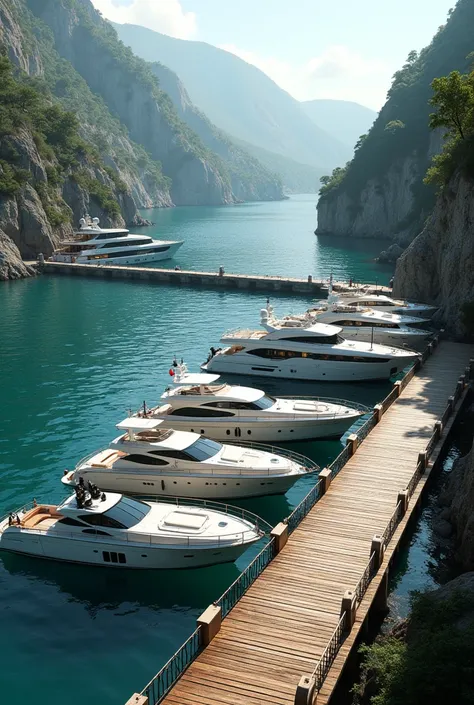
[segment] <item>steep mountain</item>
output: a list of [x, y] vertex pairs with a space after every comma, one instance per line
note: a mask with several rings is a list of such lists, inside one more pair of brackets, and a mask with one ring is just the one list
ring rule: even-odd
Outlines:
[[345, 161], [347, 154], [347, 148], [315, 125], [305, 113], [300, 103], [280, 88], [264, 73], [231, 53], [202, 42], [178, 40], [139, 26], [114, 24], [120, 39], [145, 60], [164, 64], [174, 71], [184, 84], [193, 103], [208, 116], [212, 122], [231, 136], [301, 163], [324, 169], [331, 168]]
[[456, 69], [464, 72], [472, 62], [466, 57], [473, 51], [472, 28], [474, 21], [474, 3], [470, 0], [459, 0], [444, 26], [440, 28], [429, 46], [418, 54], [411, 52], [405, 65], [396, 73], [385, 104], [366, 138], [357, 150], [348, 168], [336, 171], [323, 190], [318, 206], [318, 234], [348, 235], [385, 238], [406, 246], [421, 229], [435, 202], [435, 188], [424, 186], [423, 180], [432, 156], [440, 151], [443, 143], [441, 134], [429, 130], [428, 119], [432, 109], [428, 102], [432, 94], [430, 85], [433, 78], [445, 75]]
[[350, 148], [349, 159], [352, 154], [353, 148], [360, 136], [367, 133], [377, 116], [376, 112], [362, 105], [352, 101], [321, 99], [303, 101], [301, 104], [306, 113], [318, 126]]
[[266, 200], [278, 200], [283, 197], [280, 177], [275, 173], [269, 171], [262, 163], [238, 146], [223, 132], [214, 126], [207, 117], [193, 105], [184, 86], [175, 73], [162, 64], [156, 63], [151, 65], [153, 74], [158, 78], [160, 86], [170, 97], [179, 116], [194, 132], [210, 150], [221, 158], [227, 167], [230, 177], [232, 191], [236, 199], [245, 201]]

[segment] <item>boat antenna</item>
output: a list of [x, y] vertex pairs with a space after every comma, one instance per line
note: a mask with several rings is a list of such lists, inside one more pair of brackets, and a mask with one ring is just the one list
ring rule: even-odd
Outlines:
[[147, 416], [147, 412], [146, 401], [144, 401], [143, 404], [143, 416], [145, 417]]
[[370, 350], [374, 349], [373, 348], [374, 340], [374, 328], [372, 325], [371, 330], [371, 345]]

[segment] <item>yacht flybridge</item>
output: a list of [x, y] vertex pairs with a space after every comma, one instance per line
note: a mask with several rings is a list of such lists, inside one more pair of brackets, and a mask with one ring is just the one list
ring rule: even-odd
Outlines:
[[318, 323], [303, 328], [297, 327], [275, 326], [273, 330], [239, 330], [226, 333], [220, 341], [229, 346], [216, 352], [201, 368], [204, 372], [278, 377], [301, 380], [328, 381], [354, 381], [386, 379], [396, 374], [418, 358], [419, 354], [412, 350], [385, 346], [363, 342], [346, 340], [341, 336], [342, 328], [330, 325]]
[[[356, 306], [364, 308], [373, 308], [379, 311], [383, 311], [391, 313], [397, 313], [405, 315], [426, 316], [431, 317], [438, 308], [427, 304], [419, 303], [414, 303], [403, 300], [397, 300], [382, 294], [369, 294], [361, 292], [344, 292], [334, 293], [330, 285], [327, 304], [334, 304], [348, 306]], [[326, 304], [325, 301], [321, 302], [323, 308]]]
[[259, 540], [264, 534], [255, 515], [240, 509], [209, 503], [188, 505], [180, 501], [144, 502], [114, 493], [103, 494], [93, 485], [87, 490], [83, 485], [76, 487], [75, 493], [58, 505], [32, 504], [22, 508], [0, 520], [0, 549], [17, 553], [70, 562], [105, 566], [110, 568], [159, 569], [191, 568], [234, 561], [253, 543]]
[[156, 240], [148, 236], [130, 234], [128, 229], [114, 228], [103, 229], [99, 227], [99, 219], [88, 216], [80, 219], [80, 229], [76, 231], [72, 240], [62, 242], [61, 248], [55, 251], [50, 259], [57, 262], [75, 262], [85, 264], [98, 264], [102, 265], [123, 264], [142, 264], [171, 258], [182, 245], [183, 241], [172, 241]]
[[61, 482], [67, 485], [75, 485], [81, 479], [98, 484], [106, 489], [139, 495], [175, 496], [209, 498], [233, 498], [285, 493], [299, 478], [320, 470], [315, 463], [300, 455], [284, 449], [275, 449], [257, 444], [237, 445], [224, 445], [195, 433], [158, 428], [163, 424], [161, 419], [130, 417], [118, 424], [117, 429], [127, 432], [113, 440], [108, 449], [95, 453], [80, 462], [73, 471], [65, 472]]
[[428, 320], [413, 316], [405, 316], [354, 306], [331, 304], [325, 309], [312, 309], [301, 315], [290, 315], [278, 320], [274, 315], [273, 307], [268, 303], [266, 309], [261, 310], [261, 324], [266, 330], [271, 331], [279, 327], [284, 328], [305, 327], [318, 322], [334, 325], [341, 327], [344, 336], [353, 340], [400, 346], [414, 346], [427, 343], [431, 336], [428, 330], [412, 327]]
[[339, 400], [316, 398], [291, 399], [275, 398], [258, 389], [231, 385], [219, 382], [220, 376], [216, 374], [189, 374], [185, 367], [178, 365], [173, 380], [176, 386], [167, 390], [161, 397], [161, 404], [153, 408], [144, 407], [135, 415], [144, 418], [162, 419], [162, 427], [198, 433], [219, 441], [246, 440], [269, 442], [285, 442], [309, 439], [340, 438], [354, 422], [370, 410], [361, 405]]

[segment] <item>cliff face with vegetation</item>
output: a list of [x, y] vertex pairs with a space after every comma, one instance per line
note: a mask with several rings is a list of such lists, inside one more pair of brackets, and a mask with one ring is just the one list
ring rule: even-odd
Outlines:
[[439, 306], [438, 320], [451, 333], [458, 336], [463, 336], [467, 333], [466, 324], [465, 307], [474, 302], [474, 180], [465, 175], [459, 168], [453, 175], [438, 197], [435, 207], [424, 228], [398, 260], [396, 269], [394, 285], [394, 295], [432, 303]]
[[405, 245], [419, 233], [435, 202], [435, 189], [422, 183], [432, 156], [443, 147], [440, 132], [431, 133], [428, 126], [431, 107], [428, 102], [432, 95], [431, 81], [454, 70], [467, 71], [471, 62], [467, 57], [473, 49], [471, 29], [474, 21], [474, 4], [469, 0], [459, 0], [444, 26], [440, 28], [430, 45], [419, 53], [411, 52], [404, 67], [396, 73], [385, 104], [373, 126], [365, 137], [360, 140], [353, 159], [346, 167], [333, 172], [321, 189], [322, 194], [318, 206], [318, 234], [348, 235], [389, 239]]
[[89, 0], [0, 0], [0, 50], [3, 54], [2, 78], [9, 77], [0, 87], [0, 232], [2, 247], [1, 278], [28, 272], [21, 265], [19, 256], [32, 259], [41, 251], [47, 256], [86, 211], [100, 218], [102, 225], [142, 224], [137, 208], [178, 204], [224, 204], [246, 199], [273, 199], [283, 197], [278, 179], [237, 147], [233, 165], [228, 163], [205, 145], [195, 132], [180, 119], [170, 97], [161, 88], [150, 66], [136, 57], [118, 39], [114, 30], [95, 10]]

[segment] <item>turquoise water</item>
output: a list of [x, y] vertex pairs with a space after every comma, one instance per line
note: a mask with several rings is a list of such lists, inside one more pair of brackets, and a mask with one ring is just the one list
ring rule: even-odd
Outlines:
[[[204, 271], [216, 271], [222, 265], [227, 272], [298, 277], [328, 278], [332, 272], [336, 280], [371, 281], [387, 284], [394, 270], [389, 265], [378, 265], [373, 260], [384, 247], [380, 242], [370, 240], [346, 238], [318, 237], [314, 235], [316, 224], [315, 195], [294, 195], [287, 201], [250, 203], [219, 207], [188, 207], [142, 211], [143, 215], [155, 225], [141, 231], [162, 239], [185, 240], [174, 261], [183, 268]], [[164, 268], [170, 263], [162, 262]]]
[[[265, 297], [255, 294], [170, 288], [136, 282], [89, 280], [48, 276], [4, 284], [0, 287], [2, 396], [0, 418], [0, 515], [35, 497], [44, 500], [63, 494], [59, 479], [64, 469], [73, 467], [80, 457], [106, 444], [116, 434], [114, 425], [144, 401], [155, 402], [169, 381], [168, 371], [173, 354], [184, 357], [190, 369], [196, 369], [227, 327], [256, 325]], [[2, 701], [16, 697], [43, 705], [120, 704], [136, 690], [140, 690], [194, 628], [196, 618], [208, 604], [217, 598], [250, 560], [256, 549], [251, 549], [236, 564], [191, 571], [131, 573], [61, 564], [5, 554], [0, 556], [0, 618], [3, 629], [0, 677]], [[163, 236], [183, 236], [195, 268], [224, 263], [229, 270], [260, 271], [265, 257], [275, 273], [296, 274], [307, 271], [307, 262], [317, 262], [318, 242], [312, 233], [314, 213], [308, 198], [274, 204], [257, 204], [226, 209], [177, 209], [153, 214]], [[272, 384], [266, 379], [264, 386], [269, 392], [338, 395], [372, 405], [388, 393], [389, 383], [362, 385]], [[241, 502], [273, 524], [285, 517], [313, 483], [306, 477], [285, 496]], [[351, 248], [345, 252], [345, 278], [380, 274], [369, 253]], [[340, 451], [339, 442], [301, 443], [297, 448], [324, 465]], [[299, 311], [308, 306], [309, 298], [273, 298], [277, 312]], [[238, 227], [212, 250], [207, 230], [229, 232], [238, 211]], [[274, 243], [274, 255], [254, 246], [263, 230]], [[343, 267], [343, 249], [333, 248], [338, 267]]]

